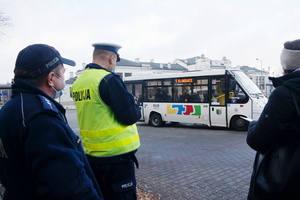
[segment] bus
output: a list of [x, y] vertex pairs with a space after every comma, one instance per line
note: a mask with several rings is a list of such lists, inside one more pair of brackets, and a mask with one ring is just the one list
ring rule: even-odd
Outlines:
[[138, 76], [125, 77], [124, 81], [127, 87], [128, 91], [132, 93], [138, 100], [138, 104], [141, 109], [141, 117], [140, 121], [146, 122], [155, 127], [163, 126], [166, 122], [177, 123], [186, 123], [201, 124], [210, 127], [223, 127], [241, 131], [247, 130], [249, 122], [240, 117], [250, 118], [256, 120], [258, 119], [267, 101], [267, 99], [261, 91], [247, 75], [242, 70], [212, 70], [210, 71], [202, 71], [151, 75], [145, 76], [140, 75]]

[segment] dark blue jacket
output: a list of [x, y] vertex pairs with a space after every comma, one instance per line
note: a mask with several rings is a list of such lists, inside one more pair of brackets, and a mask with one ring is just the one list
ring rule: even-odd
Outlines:
[[80, 139], [70, 128], [65, 117], [65, 109], [52, 98], [39, 89], [21, 80], [16, 80], [12, 87], [13, 92], [12, 99], [4, 105], [0, 111], [0, 181], [6, 189], [4, 199], [10, 199], [17, 200], [21, 199], [28, 200], [46, 199], [61, 200], [71, 199], [90, 200], [98, 200], [102, 199], [102, 195], [96, 182], [82, 148]]

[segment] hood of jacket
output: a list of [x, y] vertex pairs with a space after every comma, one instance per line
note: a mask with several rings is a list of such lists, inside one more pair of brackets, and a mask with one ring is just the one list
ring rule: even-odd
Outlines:
[[280, 77], [274, 78], [276, 77], [269, 77], [269, 78], [272, 82], [274, 87], [285, 86], [291, 89], [296, 93], [300, 95], [300, 71], [295, 71], [293, 72]]

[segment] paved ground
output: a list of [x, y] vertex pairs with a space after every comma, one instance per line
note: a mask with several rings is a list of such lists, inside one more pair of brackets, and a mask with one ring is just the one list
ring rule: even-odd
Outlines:
[[[200, 126], [189, 125], [180, 125], [174, 126], [168, 123], [165, 127], [157, 128], [151, 127], [144, 123], [138, 123], [138, 127], [142, 144], [137, 154], [140, 163], [140, 167], [137, 171], [137, 177], [138, 187], [143, 191], [151, 195], [151, 199], [176, 200], [246, 200], [255, 152], [250, 149], [245, 142], [246, 132], [241, 132], [226, 130], [207, 129]], [[78, 133], [78, 128], [76, 119], [75, 110], [67, 110], [67, 117], [70, 125], [74, 131]], [[150, 198], [144, 198], [140, 200], [147, 200]]]
[[166, 200], [181, 200], [185, 199], [189, 200], [194, 199], [206, 200], [215, 199], [242, 200], [246, 199], [248, 190], [254, 156], [254, 152], [245, 144], [245, 140], [246, 132], [240, 132], [225, 130], [213, 130], [202, 128], [198, 126], [191, 126], [175, 127], [167, 124], [167, 127], [157, 128], [149, 127], [148, 125], [139, 123], [139, 131], [141, 138], [142, 145], [138, 152], [138, 158], [140, 162], [140, 169], [137, 170], [137, 178], [139, 183], [146, 191], [151, 192], [161, 199]]
[[[150, 126], [146, 123], [138, 123], [138, 128], [142, 145], [139, 149], [137, 156], [141, 167], [137, 171], [137, 177], [138, 187], [144, 191], [153, 194], [155, 198], [151, 199], [172, 200], [245, 200], [247, 196], [252, 168], [255, 152], [249, 148], [245, 142], [246, 136], [246, 132], [242, 132], [227, 130], [209, 129], [189, 124], [175, 126], [168, 123], [165, 127], [155, 128]], [[75, 131], [78, 131], [76, 120], [76, 116], [73, 114], [74, 110], [68, 110], [68, 116], [69, 122]]]

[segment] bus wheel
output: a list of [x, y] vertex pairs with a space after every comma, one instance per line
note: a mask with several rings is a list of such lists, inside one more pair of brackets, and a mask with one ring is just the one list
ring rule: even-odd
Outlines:
[[237, 131], [246, 131], [248, 128], [249, 122], [241, 118], [239, 117], [241, 116], [234, 116], [231, 120], [231, 128]]
[[156, 113], [155, 113], [151, 115], [150, 118], [149, 123], [150, 125], [155, 127], [159, 127], [163, 125], [164, 125], [164, 121], [162, 121], [161, 115]]

